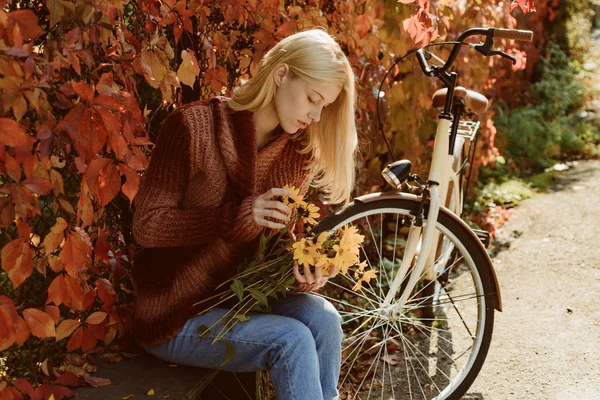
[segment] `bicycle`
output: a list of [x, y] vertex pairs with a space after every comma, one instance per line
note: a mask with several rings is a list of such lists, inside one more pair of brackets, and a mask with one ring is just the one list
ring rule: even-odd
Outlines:
[[[441, 106], [428, 179], [426, 183], [412, 173], [409, 160], [394, 161], [383, 169], [382, 174], [394, 190], [356, 197], [350, 205], [325, 217], [314, 229], [317, 234], [353, 224], [365, 237], [361, 250], [361, 260], [379, 271], [376, 281], [365, 284], [356, 292], [352, 290], [358, 276], [350, 273], [331, 279], [327, 294], [319, 294], [333, 303], [341, 314], [344, 333], [340, 387], [342, 398], [350, 391], [351, 398], [412, 399], [457, 399], [464, 395], [478, 374], [487, 354], [493, 332], [494, 310], [502, 310], [499, 287], [492, 264], [486, 250], [490, 237], [483, 231], [475, 232], [460, 218], [464, 186], [463, 173], [469, 159], [470, 146], [478, 127], [478, 122], [460, 120], [465, 116], [477, 114], [487, 109], [487, 98], [457, 86], [457, 73], [449, 71], [464, 44], [487, 56], [500, 55], [516, 62], [509, 54], [491, 49], [495, 38], [531, 41], [533, 33], [528, 31], [488, 28], [474, 28], [466, 31], [457, 39], [446, 62], [424, 49], [415, 50], [404, 56], [415, 53], [422, 70], [427, 76], [440, 79], [445, 87], [434, 94], [434, 105]], [[485, 43], [474, 44], [464, 42], [469, 36], [486, 36]], [[434, 57], [444, 65], [430, 66], [427, 61]], [[407, 188], [419, 188], [419, 194], [402, 192]]]

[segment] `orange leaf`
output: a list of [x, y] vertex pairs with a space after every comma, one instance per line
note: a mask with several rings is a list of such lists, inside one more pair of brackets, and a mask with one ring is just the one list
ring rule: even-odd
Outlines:
[[29, 145], [29, 137], [26, 132], [23, 126], [15, 121], [11, 119], [7, 118], [0, 118], [0, 142], [6, 145], [14, 147], [25, 146]]
[[15, 331], [13, 323], [13, 318], [11, 314], [7, 308], [2, 304], [0, 304], [0, 352], [5, 350], [14, 344], [15, 340]]
[[72, 319], [64, 319], [57, 328], [56, 333], [56, 339], [57, 341], [65, 338], [71, 335], [75, 329], [79, 327], [81, 323], [77, 321]]
[[114, 302], [116, 297], [116, 293], [113, 286], [110, 281], [104, 278], [99, 278], [95, 281], [95, 285], [97, 289], [98, 295], [104, 304], [106, 306], [102, 308], [108, 311]]
[[23, 39], [33, 39], [38, 37], [44, 34], [44, 31], [39, 27], [38, 22], [38, 18], [34, 12], [30, 10], [19, 10], [8, 13], [8, 17], [12, 19], [17, 25], [21, 33]]
[[86, 320], [86, 323], [91, 324], [99, 324], [105, 320], [108, 313], [100, 311], [97, 311], [88, 316]]
[[4, 246], [1, 253], [2, 267], [7, 273], [12, 283], [15, 288], [21, 284], [30, 276], [33, 271], [33, 262], [31, 249], [28, 243], [25, 239], [15, 239]]
[[56, 306], [45, 306], [44, 309], [45, 312], [52, 317], [54, 324], [56, 325], [59, 323], [60, 319], [60, 311], [58, 307]]
[[123, 164], [120, 164], [120, 168], [121, 172], [126, 176], [126, 180], [122, 187], [122, 191], [127, 197], [132, 204], [139, 189], [140, 179], [138, 173], [133, 169], [127, 165]]
[[47, 254], [54, 252], [59, 246], [61, 242], [65, 239], [64, 235], [64, 231], [68, 224], [64, 218], [58, 217], [55, 224], [54, 224], [49, 232], [44, 239], [43, 244]]
[[108, 264], [109, 260], [108, 252], [110, 249], [110, 244], [107, 237], [106, 233], [103, 229], [99, 228], [98, 231], [98, 237], [96, 241], [94, 250], [96, 259], [98, 259]]
[[197, 77], [200, 72], [200, 67], [196, 58], [195, 54], [191, 51], [182, 50], [181, 55], [182, 61], [180, 66], [177, 72], [177, 76], [182, 83], [188, 86], [193, 87]]
[[18, 183], [21, 179], [22, 171], [18, 161], [9, 154], [6, 154], [5, 168], [8, 175], [12, 178]]
[[90, 329], [84, 329], [82, 334], [82, 338], [81, 349], [83, 352], [87, 352], [94, 348], [96, 345], [98, 341], [93, 333]]
[[25, 310], [24, 309], [23, 314], [28, 327], [33, 335], [40, 338], [55, 337], [56, 335], [55, 326], [53, 321], [51, 317], [46, 313], [38, 309], [33, 308], [29, 308]]
[[91, 244], [84, 231], [78, 232], [71, 232], [67, 237], [63, 246], [60, 256], [61, 261], [65, 264], [65, 269], [70, 276], [77, 278], [80, 272], [88, 267], [91, 253]]
[[22, 185], [26, 187], [33, 192], [40, 195], [44, 195], [49, 194], [53, 187], [52, 183], [49, 179], [37, 176], [31, 177], [22, 182]]
[[73, 88], [73, 89], [78, 96], [90, 103], [93, 101], [94, 97], [94, 93], [92, 88], [87, 84], [83, 82], [78, 82], [72, 81], [71, 84]]
[[83, 328], [79, 327], [74, 333], [71, 337], [67, 343], [67, 350], [68, 352], [72, 352], [77, 349], [81, 347], [83, 336]]
[[69, 306], [75, 310], [80, 310], [84, 309], [85, 292], [80, 283], [75, 279], [68, 275], [64, 275], [64, 282], [67, 300], [64, 304]]
[[206, 73], [206, 79], [209, 81], [212, 88], [215, 92], [220, 93], [222, 86], [227, 83], [227, 70], [222, 66], [217, 66], [216, 68], [207, 70]]
[[81, 221], [81, 226], [84, 227], [90, 225], [93, 219], [94, 212], [94, 208], [92, 202], [90, 198], [89, 189], [86, 180], [81, 180], [81, 190], [79, 195], [79, 199], [77, 205], [77, 217], [78, 221]]

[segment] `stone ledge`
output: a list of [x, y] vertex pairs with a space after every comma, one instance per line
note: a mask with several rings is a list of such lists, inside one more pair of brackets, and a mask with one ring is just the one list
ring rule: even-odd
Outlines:
[[[134, 395], [129, 400], [136, 400], [141, 398], [177, 400], [200, 400], [200, 395], [218, 374], [218, 370], [181, 366], [173, 366], [146, 353], [142, 353], [138, 356], [116, 363], [109, 363], [99, 359], [97, 366], [98, 370], [93, 376], [110, 379], [112, 383], [106, 386], [98, 387], [82, 387], [74, 390], [74, 399], [83, 400], [120, 400], [129, 395]], [[153, 397], [147, 394], [150, 389], [154, 390]]]

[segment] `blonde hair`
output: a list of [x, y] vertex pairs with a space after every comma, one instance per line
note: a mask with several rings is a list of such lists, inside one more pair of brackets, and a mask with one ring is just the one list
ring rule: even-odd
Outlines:
[[311, 175], [313, 179], [312, 186], [323, 190], [327, 202], [348, 204], [355, 184], [355, 170], [358, 140], [354, 117], [355, 98], [354, 77], [349, 61], [334, 38], [322, 29], [312, 29], [291, 35], [278, 43], [263, 57], [254, 76], [241, 86], [235, 89], [233, 96], [229, 103], [230, 108], [237, 111], [244, 110], [255, 112], [270, 105], [275, 99], [276, 86], [273, 73], [276, 67], [283, 63], [288, 65], [292, 75], [309, 81], [330, 84], [340, 84], [342, 90], [335, 101], [322, 111], [320, 121], [312, 123], [308, 128], [298, 133], [294, 138], [306, 132], [308, 137], [304, 138], [301, 154], [312, 152]]

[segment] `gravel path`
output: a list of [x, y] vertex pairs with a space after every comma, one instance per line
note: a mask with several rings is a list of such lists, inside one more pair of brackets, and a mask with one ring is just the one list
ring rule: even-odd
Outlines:
[[600, 400], [600, 160], [580, 162], [562, 176], [550, 193], [536, 195], [515, 209], [512, 217], [499, 233], [497, 241], [508, 246], [493, 259], [500, 283], [504, 312], [497, 312], [492, 343], [482, 370], [465, 399], [481, 399]]

